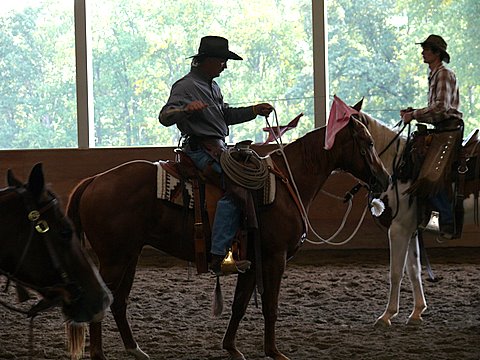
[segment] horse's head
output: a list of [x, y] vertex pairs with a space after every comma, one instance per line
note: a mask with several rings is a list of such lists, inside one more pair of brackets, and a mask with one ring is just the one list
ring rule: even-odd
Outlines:
[[356, 104], [352, 108], [358, 111], [358, 113], [353, 115], [352, 116], [366, 126], [374, 140], [375, 148], [387, 170], [391, 175], [393, 172], [394, 162], [398, 159], [404, 148], [406, 143], [405, 137], [401, 135], [401, 129], [397, 132], [388, 127], [384, 123], [361, 111], [363, 99]]
[[54, 194], [45, 188], [45, 183], [41, 163], [32, 168], [27, 185], [18, 181], [10, 170], [8, 174], [8, 187], [0, 191], [1, 214], [0, 221], [2, 232], [0, 239], [2, 251], [0, 255], [0, 272], [20, 284], [35, 290], [42, 295], [42, 301], [31, 309], [32, 315], [43, 309], [60, 304], [67, 319], [76, 322], [100, 321], [111, 301], [111, 295], [73, 230], [70, 222], [64, 215]]
[[335, 141], [335, 148], [340, 147], [342, 154], [342, 168], [347, 171], [360, 180], [367, 186], [372, 193], [379, 194], [386, 190], [390, 181], [390, 177], [387, 171], [383, 165], [375, 149], [373, 139], [366, 127], [352, 116], [347, 126], [339, 132]]

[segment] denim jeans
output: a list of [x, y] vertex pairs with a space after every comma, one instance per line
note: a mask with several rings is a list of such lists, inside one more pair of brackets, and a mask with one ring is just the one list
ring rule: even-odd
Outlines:
[[[211, 254], [225, 256], [228, 249], [229, 249], [240, 224], [241, 211], [229, 196], [223, 195], [218, 202], [217, 205], [212, 231], [212, 237]], [[185, 150], [186, 154], [190, 157], [197, 167], [202, 170], [209, 164], [212, 163], [213, 170], [221, 174], [222, 170], [220, 164], [213, 159], [207, 152], [202, 149], [196, 150]]]
[[453, 215], [450, 201], [449, 201], [447, 193], [445, 189], [442, 189], [439, 193], [429, 199], [430, 202], [434, 209], [438, 211], [440, 215], [440, 224], [453, 224], [454, 220], [453, 219]]

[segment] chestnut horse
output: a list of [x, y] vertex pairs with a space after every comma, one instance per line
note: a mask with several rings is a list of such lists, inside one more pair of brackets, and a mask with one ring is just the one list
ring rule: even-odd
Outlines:
[[[397, 179], [382, 196], [385, 201], [387, 208], [384, 214], [392, 214], [393, 218], [388, 220], [388, 231], [390, 251], [390, 287], [387, 307], [383, 314], [376, 321], [377, 326], [391, 326], [391, 319], [397, 315], [399, 310], [400, 288], [405, 269], [412, 284], [413, 298], [413, 310], [408, 319], [409, 324], [418, 324], [422, 322], [422, 314], [427, 307], [423, 289], [421, 274], [421, 267], [418, 234], [417, 199], [403, 192], [411, 186], [411, 181], [403, 182]], [[395, 159], [399, 157], [405, 147], [406, 138], [401, 136], [397, 137], [397, 133], [380, 122], [363, 112], [359, 112], [358, 119], [367, 126], [375, 141], [376, 149], [381, 156], [384, 166], [392, 173]], [[477, 128], [475, 137], [471, 138], [473, 152], [467, 164], [473, 169], [477, 168], [476, 174], [471, 178], [466, 178], [464, 189], [464, 224], [478, 224], [479, 190], [480, 181], [478, 168], [480, 164], [480, 142]], [[360, 103], [353, 107], [360, 111]]]
[[35, 316], [39, 312], [60, 303], [67, 322], [80, 322], [100, 321], [111, 302], [111, 295], [73, 230], [71, 223], [62, 212], [58, 201], [54, 194], [46, 188], [41, 163], [32, 168], [27, 185], [21, 183], [9, 170], [8, 175], [8, 187], [0, 189], [0, 227], [2, 231], [0, 238], [0, 276], [6, 276], [9, 285], [10, 281], [17, 283], [17, 289], [28, 288], [38, 292], [43, 299], [28, 312], [28, 316]]
[[[79, 183], [72, 193], [67, 208], [67, 213], [72, 219], [79, 234], [84, 233], [98, 257], [100, 273], [114, 294], [114, 300], [111, 309], [127, 352], [139, 359], [149, 358], [137, 345], [126, 317], [127, 299], [133, 283], [137, 261], [143, 247], [148, 245], [181, 259], [191, 261], [195, 260], [193, 237], [194, 214], [164, 201], [156, 198], [157, 164], [147, 161], [132, 161], [86, 179]], [[327, 178], [336, 169], [346, 170], [370, 186], [372, 191], [384, 191], [388, 185], [389, 177], [374, 149], [372, 139], [365, 126], [352, 118], [348, 125], [338, 133], [333, 147], [328, 151], [324, 149], [325, 127], [314, 130], [284, 147], [284, 154], [297, 187], [301, 201], [307, 211]], [[276, 180], [276, 198], [273, 204], [259, 209], [259, 238], [261, 250], [261, 262], [264, 290], [262, 294], [262, 305], [265, 322], [264, 348], [266, 355], [278, 360], [288, 359], [277, 348], [275, 340], [275, 326], [281, 279], [288, 259], [294, 255], [302, 243], [302, 236], [305, 232], [304, 222], [296, 203], [286, 185], [288, 177]], [[243, 317], [256, 284], [255, 264], [251, 270], [238, 276], [231, 317], [223, 342], [223, 347], [233, 359], [245, 359], [236, 347], [235, 338], [240, 321]], [[101, 322], [90, 323], [90, 356], [95, 360], [106, 359], [102, 349]], [[270, 156], [282, 174], [288, 174], [287, 166], [281, 154], [272, 152]], [[254, 263], [255, 255], [249, 252], [248, 257]]]

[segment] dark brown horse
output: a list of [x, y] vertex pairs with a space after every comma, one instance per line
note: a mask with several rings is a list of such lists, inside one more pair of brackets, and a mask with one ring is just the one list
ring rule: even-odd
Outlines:
[[[111, 309], [127, 351], [139, 359], [148, 359], [147, 355], [140, 349], [134, 339], [126, 317], [127, 301], [132, 285], [138, 258], [144, 245], [148, 245], [181, 259], [194, 261], [193, 224], [195, 218], [192, 210], [186, 216], [184, 210], [156, 198], [156, 164], [145, 161], [132, 161], [82, 181], [72, 192], [67, 210], [79, 233], [84, 232], [99, 259], [100, 272], [115, 297]], [[389, 178], [374, 149], [372, 138], [364, 126], [358, 121], [351, 119], [348, 125], [338, 133], [332, 150], [324, 150], [325, 126], [315, 130], [283, 148], [303, 205], [307, 211], [327, 178], [336, 169], [344, 169], [371, 186], [371, 190], [382, 192], [387, 187]], [[264, 290], [262, 294], [262, 304], [265, 323], [265, 354], [277, 360], [288, 359], [276, 348], [275, 329], [279, 291], [287, 260], [294, 255], [301, 245], [301, 239], [306, 230], [302, 216], [283, 180], [278, 177], [276, 198], [273, 204], [259, 210], [261, 262]], [[235, 346], [235, 336], [256, 284], [255, 265], [251, 271], [238, 275], [237, 283], [230, 322], [223, 341], [223, 348], [235, 359], [245, 359]], [[90, 324], [90, 358], [97, 360], [105, 358], [102, 348], [101, 322]], [[287, 166], [281, 154], [271, 153], [270, 157], [283, 174], [288, 174]], [[254, 262], [254, 253], [247, 256]]]
[[62, 212], [58, 201], [54, 194], [46, 188], [41, 164], [37, 164], [31, 171], [27, 184], [22, 184], [9, 170], [8, 177], [8, 187], [0, 190], [0, 228], [2, 232], [0, 239], [0, 275], [6, 276], [8, 283], [15, 282], [18, 289], [25, 287], [34, 290], [42, 296], [42, 300], [28, 312], [30, 317], [41, 311], [61, 303], [63, 313], [68, 321], [79, 322], [100, 321], [103, 317], [105, 311], [111, 303], [111, 295], [73, 230], [71, 223]]

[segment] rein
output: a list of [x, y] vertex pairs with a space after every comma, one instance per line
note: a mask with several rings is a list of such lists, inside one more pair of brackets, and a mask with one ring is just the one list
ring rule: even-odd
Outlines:
[[[392, 168], [393, 169], [392, 182], [395, 190], [396, 202], [396, 208], [395, 212], [392, 216], [392, 220], [395, 219], [398, 214], [400, 206], [399, 204], [400, 202], [400, 197], [398, 187], [398, 180], [396, 176], [395, 176], [398, 172], [399, 168], [404, 165], [404, 161], [400, 155], [399, 162], [396, 162], [397, 157], [398, 153], [398, 146], [397, 149], [397, 153], [393, 161]], [[404, 153], [407, 146], [407, 145], [410, 141], [411, 135], [411, 125], [409, 122], [408, 126], [408, 130], [406, 144], [404, 148]], [[405, 129], [405, 125], [401, 130], [402, 131]], [[396, 137], [399, 137], [397, 136], [401, 133], [398, 133]]]
[[[279, 148], [275, 151], [282, 155], [289, 175], [289, 179], [280, 172], [281, 175], [278, 175], [287, 186], [298, 208], [304, 224], [304, 235], [302, 238], [301, 242], [306, 241], [314, 245], [325, 244], [340, 246], [345, 244], [351, 240], [356, 234], [361, 225], [362, 224], [368, 208], [368, 202], [365, 208], [358, 224], [351, 235], [345, 240], [341, 242], [331, 242], [343, 229], [352, 207], [352, 199], [347, 199], [343, 198], [344, 202], [348, 202], [349, 204], [341, 224], [339, 228], [332, 236], [327, 239], [322, 238], [315, 230], [311, 224], [306, 210], [301, 199], [299, 191], [294, 179], [289, 163], [284, 151], [284, 146], [281, 140], [281, 136], [277, 137], [275, 133], [273, 135], [276, 142]], [[320, 242], [309, 240], [306, 236], [309, 231], [311, 231]], [[277, 123], [277, 129], [278, 127], [278, 120], [276, 110], [273, 109], [275, 119]], [[272, 127], [268, 120], [268, 115], [266, 118], [267, 126]], [[335, 196], [323, 190], [320, 191], [333, 197]], [[360, 186], [357, 191], [360, 189]]]
[[[380, 153], [378, 153], [378, 155], [379, 157], [385, 153], [394, 142], [398, 139], [405, 128], [408, 125], [408, 134], [410, 134], [410, 124], [405, 124], [404, 125], [396, 134], [392, 139]], [[398, 143], [397, 145], [397, 151], [398, 149]], [[399, 124], [395, 125], [398, 126], [398, 125]]]

